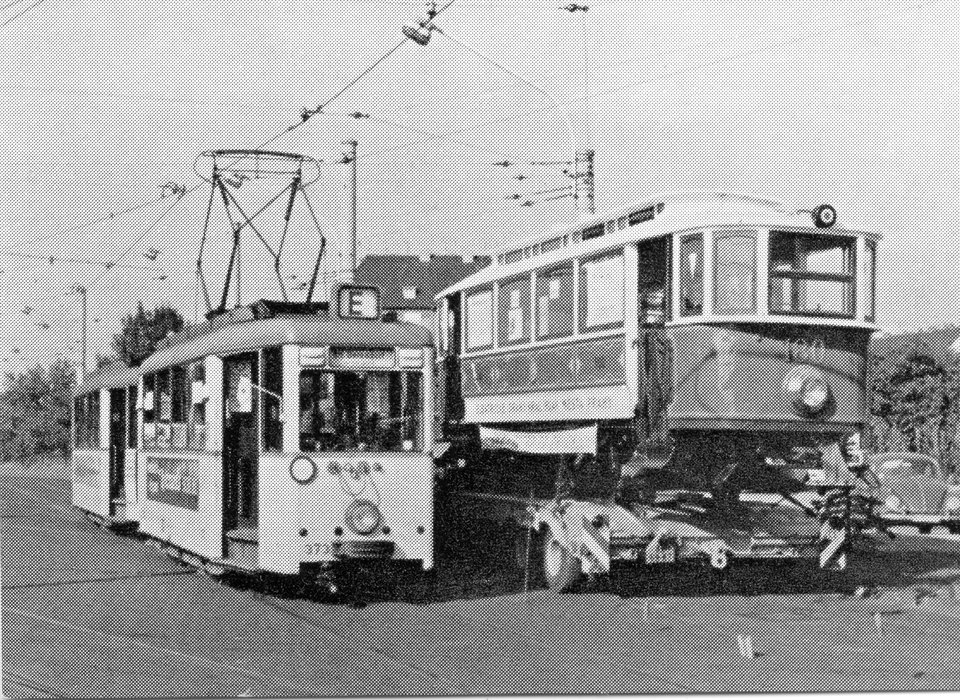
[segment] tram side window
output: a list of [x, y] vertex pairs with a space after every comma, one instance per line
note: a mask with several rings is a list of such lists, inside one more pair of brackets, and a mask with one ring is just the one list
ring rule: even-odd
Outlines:
[[624, 319], [624, 258], [622, 252], [582, 261], [580, 268], [580, 329], [585, 332], [622, 327]]
[[143, 447], [147, 448], [156, 446], [156, 426], [155, 422], [156, 414], [156, 374], [145, 375], [143, 382]]
[[74, 398], [74, 417], [75, 447], [82, 449], [96, 449], [100, 448], [99, 441], [99, 392], [93, 392]]
[[770, 251], [770, 282], [769, 301], [771, 313], [850, 317], [854, 316], [855, 257], [853, 239], [830, 236], [780, 232], [771, 232]]
[[170, 368], [157, 372], [155, 389], [156, 393], [156, 443], [158, 447], [170, 447], [171, 441], [172, 396], [171, 387], [171, 373]]
[[170, 368], [171, 398], [171, 422], [170, 426], [171, 434], [171, 448], [187, 448], [188, 438], [188, 417], [189, 399], [186, 368], [182, 366], [175, 366]]
[[127, 419], [128, 423], [127, 428], [127, 447], [130, 449], [137, 449], [137, 386], [129, 386], [127, 389], [127, 406], [128, 414]]
[[755, 233], [750, 232], [728, 233], [718, 234], [715, 240], [714, 268], [715, 272], [714, 303], [714, 314], [737, 314], [754, 313], [756, 309], [756, 280], [757, 258]]
[[536, 338], [541, 339], [564, 337], [572, 335], [574, 310], [573, 289], [573, 267], [571, 263], [550, 270], [537, 273], [536, 286], [537, 293], [536, 304]]
[[493, 342], [493, 289], [484, 289], [468, 293], [465, 298], [466, 316], [466, 351], [483, 349], [491, 347]]
[[500, 345], [504, 346], [530, 342], [530, 282], [529, 277], [523, 277], [508, 282], [502, 283], [500, 288], [498, 320]]
[[311, 370], [300, 373], [300, 449], [304, 451], [416, 451], [422, 449], [422, 376], [415, 372], [331, 372]]
[[875, 321], [876, 289], [876, 244], [869, 241], [866, 244], [866, 258], [864, 262], [864, 310], [865, 320], [870, 321]]
[[260, 404], [262, 412], [263, 450], [268, 451], [282, 451], [283, 424], [281, 420], [282, 405], [283, 375], [283, 360], [282, 347], [264, 349], [263, 354], [261, 385], [264, 389]]
[[193, 449], [203, 450], [206, 446], [206, 409], [207, 393], [205, 379], [205, 368], [203, 359], [189, 366], [191, 380], [190, 384], [189, 431], [189, 446]]
[[676, 276], [677, 280], [679, 297], [679, 316], [695, 316], [703, 314], [704, 278], [703, 241], [701, 235], [682, 238], [678, 247]]

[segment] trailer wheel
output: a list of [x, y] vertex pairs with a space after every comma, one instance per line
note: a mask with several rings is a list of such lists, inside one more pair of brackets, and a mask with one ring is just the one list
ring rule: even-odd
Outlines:
[[545, 538], [543, 553], [543, 570], [545, 579], [550, 590], [560, 593], [572, 591], [582, 577], [582, 570], [579, 559], [574, 556], [551, 534]]

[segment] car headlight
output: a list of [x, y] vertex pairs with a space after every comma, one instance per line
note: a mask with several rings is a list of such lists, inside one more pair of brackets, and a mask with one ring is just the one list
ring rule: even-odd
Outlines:
[[887, 509], [896, 511], [900, 509], [902, 504], [900, 498], [895, 495], [889, 495], [885, 500], [884, 504]]
[[290, 464], [289, 471], [292, 479], [302, 485], [310, 484], [317, 475], [317, 468], [313, 460], [303, 454], [295, 458]]
[[345, 515], [345, 522], [350, 529], [356, 533], [362, 535], [369, 535], [382, 523], [382, 516], [376, 505], [367, 500], [359, 500], [353, 502], [348, 508]]

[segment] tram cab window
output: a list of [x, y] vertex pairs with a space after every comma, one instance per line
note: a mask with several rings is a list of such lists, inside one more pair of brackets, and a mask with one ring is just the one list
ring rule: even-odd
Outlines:
[[608, 254], [595, 258], [583, 260], [580, 267], [580, 329], [585, 332], [622, 327], [624, 318], [624, 257], [621, 250], [613, 254]]
[[855, 256], [853, 239], [816, 234], [771, 232], [770, 249], [770, 282], [769, 301], [771, 313], [854, 317]]
[[573, 293], [573, 268], [571, 263], [553, 269], [536, 273], [536, 339], [543, 339], [565, 337], [572, 335], [573, 331], [574, 304]]
[[676, 274], [679, 297], [679, 315], [683, 317], [688, 316], [697, 316], [703, 314], [704, 278], [703, 242], [700, 234], [681, 239], [678, 249], [676, 263], [677, 267]]
[[467, 351], [489, 348], [493, 343], [493, 290], [491, 288], [468, 293], [465, 298], [466, 334], [466, 347]]
[[335, 372], [311, 370], [300, 373], [300, 449], [304, 451], [349, 451], [354, 452], [417, 451], [422, 449], [422, 376], [415, 372]]
[[264, 390], [261, 394], [262, 432], [263, 451], [283, 451], [282, 399], [283, 385], [283, 354], [280, 346], [263, 350], [263, 360], [261, 364], [262, 377], [260, 383]]
[[715, 272], [713, 309], [715, 314], [753, 314], [756, 310], [756, 274], [757, 266], [756, 237], [753, 232], [716, 233], [714, 248], [714, 268]]
[[669, 297], [668, 280], [669, 238], [645, 243], [638, 245], [638, 282], [640, 327], [662, 326], [668, 317], [669, 311], [668, 301]]

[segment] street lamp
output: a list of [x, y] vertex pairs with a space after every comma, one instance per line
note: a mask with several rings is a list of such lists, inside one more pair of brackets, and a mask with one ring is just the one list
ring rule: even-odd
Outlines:
[[575, 218], [578, 213], [578, 187], [580, 178], [572, 124], [566, 111], [554, 97], [540, 86], [464, 42], [443, 31], [433, 23], [433, 17], [431, 13], [426, 19], [414, 22], [409, 22], [403, 25], [402, 31], [405, 36], [421, 46], [427, 45], [434, 31], [485, 61], [493, 65], [545, 96], [554, 106], [561, 116], [567, 132], [571, 157], [570, 161], [574, 169], [573, 176], [574, 186], [573, 197]]

